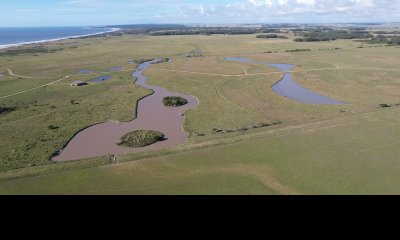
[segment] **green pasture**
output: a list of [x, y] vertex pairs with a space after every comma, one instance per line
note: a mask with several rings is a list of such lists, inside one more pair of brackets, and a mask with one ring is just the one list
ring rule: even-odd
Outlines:
[[[0, 115], [0, 193], [116, 194], [120, 193], [139, 194], [285, 194], [339, 194], [398, 193], [398, 166], [397, 158], [399, 146], [398, 109], [395, 104], [400, 104], [400, 49], [380, 44], [375, 45], [348, 40], [308, 43], [293, 41], [294, 36], [288, 35], [289, 39], [260, 39], [253, 35], [169, 36], [133, 36], [79, 39], [47, 43], [44, 47], [59, 50], [52, 53], [22, 54], [15, 56], [0, 56], [0, 107], [15, 107], [15, 111]], [[111, 166], [104, 156], [75, 162], [53, 163], [48, 160], [53, 153], [61, 148], [80, 130], [92, 125], [110, 120], [127, 121], [134, 119], [137, 100], [152, 92], [134, 85], [131, 74], [137, 66], [127, 64], [132, 60], [157, 58], [172, 57], [172, 62], [153, 65], [145, 72], [149, 83], [165, 87], [169, 90], [196, 96], [200, 102], [199, 108], [187, 111], [184, 129], [191, 135], [188, 143], [159, 151], [121, 156], [118, 164]], [[293, 74], [295, 80], [305, 87], [327, 96], [350, 103], [345, 105], [331, 106], [302, 104], [275, 94], [270, 87], [284, 76], [274, 68], [261, 65], [225, 61], [224, 57], [245, 57], [264, 62], [296, 64]], [[72, 81], [86, 81], [104, 75], [113, 75], [110, 81], [72, 88]], [[228, 133], [215, 133], [212, 129], [236, 129], [249, 128], [248, 130]], [[281, 124], [255, 129], [249, 127], [262, 123], [278, 122]], [[92, 69], [92, 74], [78, 74], [80, 69]], [[380, 104], [395, 105], [388, 109], [379, 109]], [[107, 71], [112, 67], [122, 67], [122, 71]], [[186, 54], [194, 51], [201, 51], [201, 56]], [[297, 49], [310, 49], [310, 51], [287, 52]], [[6, 69], [11, 69], [16, 76], [9, 75]], [[12, 97], [3, 97], [15, 93]]]

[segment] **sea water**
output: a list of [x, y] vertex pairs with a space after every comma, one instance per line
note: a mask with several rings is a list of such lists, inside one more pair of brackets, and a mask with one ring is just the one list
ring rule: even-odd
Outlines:
[[19, 27], [15, 28], [0, 28], [0, 48], [24, 44], [57, 40], [65, 39], [69, 38], [73, 38], [108, 32], [115, 30], [111, 28], [89, 27]]

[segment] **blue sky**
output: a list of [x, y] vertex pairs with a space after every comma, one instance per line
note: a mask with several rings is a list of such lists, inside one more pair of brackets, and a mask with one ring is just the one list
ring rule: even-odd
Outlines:
[[31, 26], [76, 26], [149, 23], [275, 23], [288, 22], [292, 23], [367, 22], [391, 22], [400, 21], [400, 0], [202, 0], [86, 0], [0, 0], [1, 11], [0, 18], [0, 27]]

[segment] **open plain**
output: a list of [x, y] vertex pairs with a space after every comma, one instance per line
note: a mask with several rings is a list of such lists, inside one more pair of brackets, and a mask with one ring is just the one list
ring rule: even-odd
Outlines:
[[[400, 194], [400, 126], [400, 48], [384, 44], [371, 44], [348, 40], [316, 42], [295, 42], [293, 34], [286, 34], [287, 39], [260, 39], [254, 34], [237, 35], [212, 35], [162, 36], [130, 35], [66, 40], [42, 44], [47, 49], [56, 50], [49, 53], [6, 55], [0, 55], [0, 107], [14, 110], [0, 114], [0, 194]], [[195, 108], [186, 111], [183, 129], [189, 136], [185, 143], [158, 150], [119, 155], [113, 160], [107, 155], [74, 161], [59, 162], [51, 161], [54, 154], [63, 149], [76, 134], [87, 127], [110, 121], [128, 122], [136, 118], [138, 101], [152, 94], [150, 90], [134, 84], [135, 79], [131, 76], [139, 64], [129, 64], [136, 60], [172, 57], [173, 61], [151, 65], [144, 73], [148, 84], [165, 88], [169, 91], [197, 97], [200, 104]], [[249, 63], [225, 61], [230, 58], [247, 58], [261, 62], [291, 64], [296, 65], [290, 71], [294, 81], [303, 87], [346, 104], [330, 105], [304, 104], [273, 92], [272, 86], [283, 78], [284, 73], [273, 67]], [[101, 76], [113, 76], [109, 80], [72, 88], [71, 83], [78, 81], [86, 82]], [[198, 57], [187, 54], [194, 51], [202, 53]], [[82, 73], [82, 69], [93, 70]]]

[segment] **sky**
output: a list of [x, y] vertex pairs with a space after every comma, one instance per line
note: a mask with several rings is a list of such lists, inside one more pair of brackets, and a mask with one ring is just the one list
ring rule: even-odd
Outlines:
[[400, 22], [400, 0], [201, 0], [80, 0], [0, 0], [0, 27], [47, 26], [90, 26], [124, 24], [165, 23], [202, 23], [211, 24], [264, 23], [334, 23], [357, 22]]

